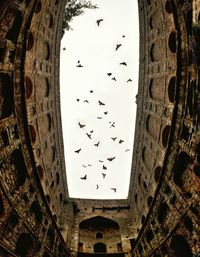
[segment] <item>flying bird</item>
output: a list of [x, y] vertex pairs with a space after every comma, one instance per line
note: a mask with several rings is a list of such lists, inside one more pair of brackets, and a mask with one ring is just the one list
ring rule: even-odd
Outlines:
[[76, 99], [77, 102], [81, 101], [79, 100], [81, 99]]
[[89, 103], [89, 101], [88, 100], [84, 100], [85, 103]]
[[119, 140], [119, 144], [123, 143], [125, 141], [121, 139]]
[[116, 193], [116, 190], [118, 189], [114, 188], [109, 188], [112, 190]]
[[98, 116], [97, 119], [101, 119], [103, 118]]
[[102, 169], [106, 170], [107, 168], [104, 164], [102, 168]]
[[98, 161], [102, 163], [104, 161], [100, 160]]
[[130, 149], [126, 149], [125, 152], [131, 151], [130, 150]]
[[90, 133], [93, 133], [93, 130], [91, 130]]
[[112, 80], [116, 81], [116, 77], [113, 77]]
[[114, 142], [117, 138], [118, 137], [113, 137], [115, 138], [111, 137], [111, 138]]
[[99, 27], [100, 23], [104, 20], [102, 19], [98, 19], [96, 22]]
[[122, 44], [117, 44], [115, 50], [117, 51], [119, 48], [120, 46], [121, 48]]
[[81, 150], [81, 148], [77, 150], [76, 149], [75, 153], [79, 153]]
[[108, 161], [112, 161], [117, 157], [110, 157], [112, 158], [107, 158]]
[[87, 135], [90, 140], [91, 138], [91, 134], [86, 133], [86, 135]]
[[108, 112], [109, 111], [107, 111], [103, 113], [105, 114], [106, 116]]
[[108, 122], [111, 124], [110, 128], [113, 127], [115, 127], [115, 122]]
[[89, 164], [87, 165], [90, 167], [93, 165]]
[[63, 48], [64, 52], [66, 49], [64, 46]]
[[90, 93], [93, 93], [93, 90], [90, 90]]
[[103, 180], [105, 178], [106, 174], [107, 173], [102, 173], [103, 177]]
[[78, 68], [84, 67], [80, 64], [79, 64], [75, 67], [80, 67]]
[[82, 128], [86, 126], [87, 125], [81, 124], [79, 121], [78, 124], [81, 129]]
[[80, 179], [85, 180], [87, 179], [87, 175], [83, 176], [85, 177], [80, 177]]
[[113, 74], [111, 73], [107, 73], [108, 76], [111, 76]]
[[127, 82], [128, 84], [128, 82], [132, 82], [132, 79], [128, 79]]
[[100, 141], [99, 141], [95, 144], [93, 145], [97, 147], [98, 147], [100, 143]]
[[97, 183], [96, 188], [97, 189], [99, 189], [99, 185]]
[[123, 38], [125, 38], [125, 35], [122, 35]]
[[120, 65], [128, 66], [127, 65], [127, 63], [125, 62], [121, 62]]
[[102, 103], [104, 102], [98, 101], [99, 105], [102, 106], [100, 105], [104, 106], [106, 104]]
[[85, 168], [88, 166], [83, 164], [82, 166]]

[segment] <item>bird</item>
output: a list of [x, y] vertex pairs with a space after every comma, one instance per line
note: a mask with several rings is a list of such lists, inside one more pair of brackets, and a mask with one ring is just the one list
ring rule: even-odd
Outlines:
[[106, 175], [106, 173], [102, 173], [103, 177], [104, 179]]
[[123, 143], [125, 141], [121, 139], [119, 140], [119, 144]]
[[103, 118], [98, 116], [97, 119], [101, 119]]
[[128, 79], [127, 82], [128, 84], [128, 82], [132, 82], [132, 79]]
[[116, 77], [113, 77], [112, 80], [116, 81]]
[[103, 113], [105, 114], [106, 116], [108, 112], [109, 111], [107, 111]]
[[102, 169], [106, 170], [107, 168], [104, 164], [102, 168]]
[[91, 138], [91, 134], [86, 133], [86, 134], [89, 138], [90, 140]]
[[82, 128], [86, 126], [87, 125], [81, 124], [79, 121], [78, 124], [81, 129]]
[[100, 160], [98, 161], [102, 163], [104, 161]]
[[93, 165], [89, 164], [87, 165], [90, 167]]
[[81, 101], [79, 100], [81, 99], [76, 99], [77, 102]]
[[66, 49], [64, 46], [63, 48], [64, 52]]
[[122, 44], [117, 44], [115, 50], [117, 51], [119, 48], [120, 46], [121, 48]]
[[91, 130], [90, 133], [93, 133], [93, 130]]
[[118, 137], [111, 137], [111, 138], [114, 142], [117, 138]]
[[89, 101], [88, 100], [84, 100], [85, 103], [89, 103]]
[[90, 93], [93, 93], [93, 90], [90, 90]]
[[130, 150], [130, 149], [126, 149], [125, 152], [131, 151]]
[[93, 145], [97, 147], [98, 147], [100, 143], [100, 141], [99, 141], [95, 144]]
[[113, 74], [111, 73], [107, 73], [108, 76], [111, 76]]
[[85, 180], [87, 179], [87, 175], [83, 176], [85, 177], [80, 177], [80, 179]]
[[79, 153], [81, 150], [81, 148], [77, 150], [75, 150], [75, 153]]
[[115, 127], [115, 122], [108, 122], [111, 124], [110, 128], [113, 127]]
[[98, 19], [96, 22], [99, 27], [100, 23], [104, 20], [102, 19]]
[[97, 183], [96, 188], [97, 189], [99, 189], [99, 185]]
[[125, 35], [122, 35], [123, 38], [125, 38]]
[[107, 158], [108, 161], [112, 161], [117, 157], [110, 157], [112, 158]]
[[83, 164], [82, 166], [85, 168], [88, 166]]
[[121, 62], [120, 65], [128, 66], [127, 65], [127, 63], [125, 62]]
[[118, 189], [114, 188], [109, 188], [112, 190], [116, 193], [116, 190]]
[[79, 64], [75, 67], [80, 67], [78, 68], [84, 67], [80, 64]]
[[98, 101], [99, 105], [103, 105], [104, 106], [106, 104], [102, 103], [104, 102]]

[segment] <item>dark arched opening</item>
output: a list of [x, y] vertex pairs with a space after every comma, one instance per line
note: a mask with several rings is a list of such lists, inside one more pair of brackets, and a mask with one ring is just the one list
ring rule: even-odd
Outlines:
[[32, 238], [29, 234], [25, 233], [22, 233], [19, 237], [17, 241], [15, 252], [18, 256], [23, 257], [30, 257], [34, 256], [34, 243]]
[[34, 201], [31, 206], [30, 209], [33, 214], [34, 214], [36, 222], [39, 223], [42, 221], [42, 214], [41, 209], [38, 203], [39, 202]]
[[102, 243], [96, 243], [94, 246], [94, 252], [102, 253], [106, 253], [107, 252], [106, 245]]
[[23, 155], [21, 151], [17, 149], [16, 149], [12, 152], [11, 157], [12, 161], [18, 173], [17, 180], [17, 186], [21, 186], [25, 183], [27, 175], [27, 170], [24, 159]]
[[97, 239], [102, 238], [103, 238], [103, 234], [101, 232], [97, 232], [99, 233], [96, 233], [96, 238], [99, 238]]
[[12, 42], [16, 43], [18, 38], [20, 29], [22, 24], [22, 14], [19, 10], [16, 14], [14, 21], [11, 28], [8, 31], [6, 38], [12, 41]]
[[191, 249], [188, 243], [185, 238], [181, 235], [176, 235], [174, 236], [173, 236], [170, 246], [173, 251], [174, 251], [175, 257], [191, 257], [193, 256], [192, 253]]
[[167, 203], [162, 203], [159, 208], [158, 211], [157, 218], [159, 223], [162, 224], [165, 220], [168, 214], [169, 209], [169, 205], [168, 207]]

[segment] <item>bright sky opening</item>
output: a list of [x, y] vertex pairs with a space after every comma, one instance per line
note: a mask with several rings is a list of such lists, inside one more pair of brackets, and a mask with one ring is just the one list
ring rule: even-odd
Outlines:
[[[66, 31], [61, 43], [60, 76], [62, 121], [65, 153], [65, 158], [69, 195], [72, 198], [99, 199], [126, 199], [128, 195], [134, 138], [136, 110], [136, 97], [138, 89], [139, 45], [139, 37], [138, 10], [137, 1], [131, 0], [93, 0], [92, 3], [97, 5], [99, 9], [91, 10], [85, 10], [85, 14], [74, 18], [70, 25], [73, 30]], [[98, 25], [96, 20], [101, 20]]]

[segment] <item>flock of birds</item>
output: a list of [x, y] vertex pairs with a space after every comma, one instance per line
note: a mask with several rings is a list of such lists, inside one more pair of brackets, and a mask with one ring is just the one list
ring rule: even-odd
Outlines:
[[[87, 129], [87, 124], [83, 124], [82, 122], [78, 121], [78, 127], [85, 132], [85, 136], [90, 140], [93, 141], [94, 146], [98, 148], [101, 144], [101, 141], [96, 142], [94, 141], [93, 140], [94, 130], [87, 131], [87, 132], [83, 130]], [[108, 166], [107, 166], [106, 162], [112, 162], [116, 160], [117, 156], [110, 156], [106, 158], [106, 160], [99, 159], [98, 162], [102, 164], [102, 170], [101, 174], [103, 179], [106, 179]], [[124, 139], [119, 138], [116, 136], [114, 137], [110, 137], [110, 139], [114, 142], [119, 144], [123, 144], [124, 143]], [[108, 110], [106, 109], [101, 113], [104, 115], [95, 117], [100, 120], [102, 120], [105, 116], [109, 114]], [[114, 81], [117, 81], [117, 78], [110, 72], [108, 72], [107, 75], [109, 77]], [[98, 100], [97, 105], [99, 105], [99, 107], [107, 107], [105, 102]], [[115, 128], [116, 124], [115, 121], [109, 121], [109, 128]], [[104, 20], [105, 19], [100, 19], [96, 20], [97, 27], [101, 26], [100, 25]], [[85, 173], [84, 176], [80, 177], [80, 179], [84, 181], [88, 179], [88, 173]], [[120, 44], [115, 44], [115, 51], [118, 51], [122, 46], [121, 42]], [[78, 68], [83, 68], [84, 66], [82, 65], [80, 60], [78, 60], [76, 66]], [[81, 147], [73, 151], [75, 154], [79, 154], [82, 150], [82, 148]], [[82, 164], [82, 167], [85, 169], [92, 166], [92, 164]], [[110, 187], [110, 191], [111, 189], [115, 194], [117, 191], [117, 187]], [[127, 66], [127, 62], [123, 61], [118, 64], [122, 66]], [[88, 104], [91, 102], [87, 99], [81, 101]], [[129, 83], [132, 82], [132, 78], [130, 78], [125, 82]], [[100, 188], [99, 184], [96, 184], [96, 191]], [[82, 100], [78, 97], [75, 101], [79, 102]], [[128, 148], [124, 150], [126, 151], [124, 152], [128, 152], [131, 150]], [[91, 94], [95, 91], [91, 90], [89, 91]], [[62, 50], [66, 50], [65, 46]], [[125, 35], [122, 35], [123, 38], [125, 38]]]

